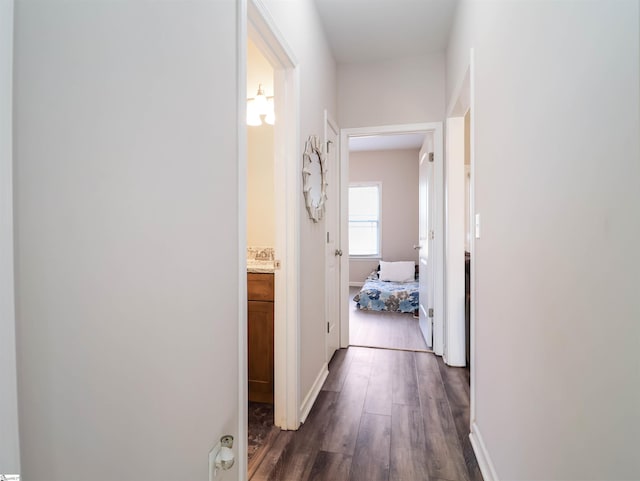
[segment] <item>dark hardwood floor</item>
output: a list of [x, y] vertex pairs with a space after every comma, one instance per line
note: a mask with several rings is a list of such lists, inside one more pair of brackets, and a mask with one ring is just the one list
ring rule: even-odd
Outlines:
[[280, 431], [271, 443], [262, 461], [250, 479], [254, 481], [378, 481], [483, 481], [468, 439], [469, 413], [468, 369], [448, 367], [432, 353], [353, 347], [336, 351], [329, 367], [329, 375], [308, 418], [298, 431]]
[[418, 324], [418, 320], [410, 313], [386, 312], [359, 310], [352, 298], [359, 292], [359, 288], [350, 286], [349, 317], [350, 315], [349, 326], [350, 330], [349, 334], [350, 344], [356, 346], [374, 347], [392, 349], [398, 349], [418, 351], [430, 351], [424, 340]]

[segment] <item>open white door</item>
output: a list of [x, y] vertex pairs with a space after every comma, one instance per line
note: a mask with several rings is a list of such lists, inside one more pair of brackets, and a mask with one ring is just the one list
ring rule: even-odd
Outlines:
[[433, 318], [435, 269], [434, 242], [434, 195], [435, 191], [434, 174], [434, 164], [433, 141], [430, 133], [426, 138], [419, 155], [419, 289], [419, 325], [428, 347], [433, 347]]
[[339, 318], [340, 314], [340, 285], [342, 252], [340, 248], [340, 233], [339, 229], [340, 219], [340, 195], [338, 155], [338, 128], [325, 111], [325, 146], [327, 169], [327, 195], [325, 215], [326, 239], [325, 257], [326, 261], [325, 286], [326, 304], [326, 361], [329, 362], [335, 351], [339, 348], [340, 338]]

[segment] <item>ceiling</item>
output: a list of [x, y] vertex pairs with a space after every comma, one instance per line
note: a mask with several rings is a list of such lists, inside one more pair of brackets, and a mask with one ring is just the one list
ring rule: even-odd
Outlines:
[[407, 134], [392, 134], [352, 137], [349, 138], [349, 151], [365, 151], [396, 150], [420, 149], [425, 139], [425, 133], [409, 133]]
[[314, 0], [335, 59], [339, 63], [356, 63], [389, 60], [393, 58], [415, 56], [445, 51], [450, 30], [458, 0]]

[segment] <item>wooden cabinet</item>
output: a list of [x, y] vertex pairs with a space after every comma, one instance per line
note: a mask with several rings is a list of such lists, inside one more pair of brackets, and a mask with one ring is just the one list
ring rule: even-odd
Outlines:
[[273, 403], [274, 389], [274, 274], [248, 273], [247, 277], [248, 283], [248, 375], [249, 382], [248, 389], [249, 401]]

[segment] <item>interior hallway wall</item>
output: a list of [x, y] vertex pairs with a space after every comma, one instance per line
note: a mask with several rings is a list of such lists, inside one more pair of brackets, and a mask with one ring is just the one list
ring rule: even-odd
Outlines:
[[[17, 333], [20, 434], [23, 479], [31, 481], [207, 480], [208, 452], [224, 433], [238, 436], [238, 325], [244, 276], [240, 269], [240, 233], [238, 200], [237, 3], [232, 0], [209, 2], [75, 2], [53, 0], [45, 2], [17, 2], [15, 14], [15, 66], [14, 101]], [[227, 479], [238, 479], [237, 465]]]
[[464, 1], [459, 5], [447, 55], [447, 91], [450, 102], [468, 64], [470, 46], [475, 50], [474, 170], [476, 211], [481, 215], [481, 238], [475, 241], [476, 312], [475, 364], [477, 425], [500, 480], [640, 479], [640, 457], [636, 454], [640, 430], [640, 368], [638, 350], [640, 335], [640, 298], [637, 293], [640, 252], [637, 245], [640, 228], [640, 149], [639, 2], [615, 1], [486, 2]]
[[14, 282], [13, 209], [12, 162], [13, 158], [12, 135], [12, 110], [13, 40], [13, 0], [0, 1], [0, 380], [0, 474], [20, 474], [16, 367]]
[[[277, 0], [263, 0], [299, 65], [300, 91], [300, 162], [298, 171], [301, 172], [304, 143], [309, 135], [317, 135], [322, 140], [324, 129], [324, 108], [328, 109], [330, 114], [336, 116], [336, 67], [322, 28], [313, 0], [301, 0], [293, 2]], [[300, 398], [302, 402], [310, 391], [325, 362], [325, 343], [317, 341], [325, 338], [325, 280], [324, 267], [325, 231], [324, 220], [314, 224], [307, 215], [301, 188], [297, 196], [300, 210], [300, 293], [299, 305], [304, 309], [300, 316]]]
[[445, 57], [443, 53], [396, 59], [390, 61], [338, 65], [338, 99], [339, 111], [338, 116], [340, 127], [345, 128], [442, 121], [445, 114]]

